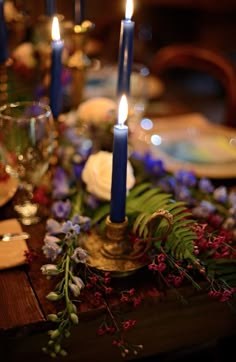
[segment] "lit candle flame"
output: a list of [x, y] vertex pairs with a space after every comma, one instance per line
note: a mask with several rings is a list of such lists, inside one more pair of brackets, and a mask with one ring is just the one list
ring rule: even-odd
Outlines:
[[125, 19], [127, 20], [131, 20], [131, 18], [133, 14], [133, 0], [126, 0], [126, 4]]
[[121, 126], [123, 126], [127, 118], [128, 114], [128, 104], [127, 97], [124, 95], [122, 95], [119, 105], [118, 114], [118, 124]]
[[57, 17], [55, 16], [53, 17], [52, 26], [52, 40], [55, 41], [59, 41], [60, 39], [60, 35], [59, 22]]

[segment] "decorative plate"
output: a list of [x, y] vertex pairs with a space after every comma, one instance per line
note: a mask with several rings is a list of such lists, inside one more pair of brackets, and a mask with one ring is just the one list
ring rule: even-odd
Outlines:
[[[86, 99], [99, 96], [114, 98], [116, 97], [117, 75], [118, 71], [116, 66], [111, 65], [107, 65], [101, 68], [99, 66], [98, 69], [94, 68], [89, 69], [87, 73], [86, 78], [87, 82], [85, 86], [84, 97]], [[148, 70], [145, 66], [137, 65], [135, 63], [131, 77], [131, 87], [130, 91], [131, 97], [138, 98], [152, 99], [160, 97], [164, 91], [164, 84], [157, 78], [150, 74]]]
[[189, 114], [187, 115], [157, 119], [146, 130], [142, 126], [136, 128], [133, 140], [134, 147], [137, 151], [142, 150], [143, 152], [150, 151], [154, 157], [162, 159], [167, 170], [173, 172], [182, 169], [194, 171], [198, 177], [220, 178], [232, 178], [236, 177], [236, 130], [212, 123], [199, 114]]

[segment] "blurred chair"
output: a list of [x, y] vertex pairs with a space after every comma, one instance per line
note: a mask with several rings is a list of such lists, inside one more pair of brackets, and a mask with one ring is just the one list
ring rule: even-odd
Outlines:
[[171, 69], [178, 68], [195, 70], [205, 72], [218, 80], [221, 84], [225, 92], [226, 100], [225, 118], [223, 123], [228, 126], [236, 127], [236, 70], [232, 62], [220, 53], [197, 46], [185, 44], [179, 45], [171, 45], [161, 48], [153, 56], [148, 67], [152, 73], [160, 77], [166, 72]]

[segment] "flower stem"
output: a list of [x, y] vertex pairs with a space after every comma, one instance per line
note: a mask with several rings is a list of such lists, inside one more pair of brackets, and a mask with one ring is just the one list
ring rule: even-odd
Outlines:
[[69, 285], [69, 271], [70, 257], [68, 254], [66, 257], [65, 274], [65, 283], [64, 288], [66, 304], [67, 309], [69, 312], [69, 306], [70, 300], [68, 291]]
[[117, 331], [118, 332], [120, 333], [121, 331], [112, 313], [108, 303], [107, 302], [105, 298], [104, 297], [104, 302], [106, 306], [106, 308], [111, 319], [113, 324], [115, 327]]

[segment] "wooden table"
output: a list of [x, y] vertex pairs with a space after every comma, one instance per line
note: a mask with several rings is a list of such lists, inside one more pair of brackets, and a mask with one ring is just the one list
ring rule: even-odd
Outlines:
[[[146, 357], [159, 354], [170, 355], [176, 351], [198, 348], [209, 343], [214, 343], [222, 338], [235, 335], [236, 317], [226, 304], [212, 301], [209, 297], [188, 287], [181, 288], [181, 293], [186, 296], [189, 304], [185, 305], [178, 301], [172, 292], [168, 292], [164, 298], [150, 297], [149, 291], [156, 286], [147, 276], [147, 270], [141, 270], [138, 274], [128, 277], [125, 281], [126, 285], [135, 286], [142, 293], [143, 301], [139, 307], [129, 312], [128, 317], [132, 319], [137, 319], [137, 325], [126, 334], [129, 340], [144, 346], [143, 350], [136, 358]], [[48, 361], [52, 359], [41, 352], [41, 348], [47, 343], [47, 330], [49, 325], [45, 318], [47, 314], [53, 312], [53, 304], [47, 301], [45, 296], [50, 290], [50, 283], [40, 271], [40, 267], [45, 261], [41, 251], [45, 229], [45, 225], [42, 221], [38, 226], [22, 227], [32, 235], [28, 241], [29, 247], [38, 253], [38, 257], [31, 265], [0, 271], [0, 341], [1, 355], [6, 356], [6, 361]], [[98, 336], [96, 332], [98, 328], [103, 314], [103, 310], [89, 310], [81, 314], [79, 326], [75, 327], [71, 337], [67, 341], [70, 354], [64, 361], [119, 361], [123, 360], [118, 350], [113, 346], [111, 336]], [[1, 218], [12, 216], [11, 205], [7, 205], [1, 209]], [[130, 355], [130, 359], [136, 357]]]

